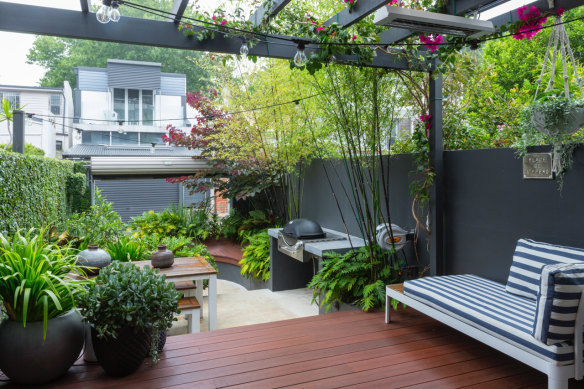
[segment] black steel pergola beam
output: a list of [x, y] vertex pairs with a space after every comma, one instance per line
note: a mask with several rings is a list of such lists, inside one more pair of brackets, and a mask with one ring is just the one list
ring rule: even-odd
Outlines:
[[[452, 15], [464, 15], [468, 13], [476, 10], [495, 2], [494, 0], [449, 0], [446, 5], [446, 13]], [[502, 2], [498, 4], [503, 4]]]
[[82, 12], [88, 14], [90, 10], [90, 0], [80, 0], [80, 4]]
[[[54, 36], [78, 39], [92, 40], [151, 46], [238, 55], [241, 47], [241, 39], [237, 37], [225, 37], [221, 34], [216, 34], [214, 38], [200, 42], [194, 37], [185, 36], [172, 22], [124, 17], [117, 23], [100, 24], [95, 17], [90, 17], [82, 12], [55, 8], [25, 5], [0, 1], [0, 31]], [[261, 40], [249, 50], [249, 55], [269, 58], [292, 59], [297, 51], [296, 44], [271, 37]], [[341, 63], [354, 63], [372, 67], [426, 71], [422, 66], [413, 69], [404, 56], [379, 53], [370, 64], [359, 62], [357, 57], [341, 56], [337, 59]], [[319, 48], [315, 45], [309, 44], [306, 48], [307, 54]]]
[[259, 7], [251, 16], [249, 19], [253, 24], [255, 26], [260, 25], [264, 20], [267, 21], [276, 16], [279, 12], [285, 8], [287, 4], [291, 2], [291, 0], [265, 0]]
[[326, 21], [325, 25], [329, 25], [336, 23], [346, 28], [358, 22], [373, 13], [384, 5], [387, 5], [389, 0], [359, 0], [349, 12], [349, 7], [347, 7]]
[[[517, 9], [514, 10], [491, 19], [490, 19], [496, 27], [511, 22], [515, 22], [519, 20], [518, 16]], [[568, 10], [579, 7], [584, 5], [583, 0], [554, 0], [555, 9], [563, 8], [566, 10]], [[545, 11], [549, 10], [548, 4], [548, 0], [539, 0], [535, 2], [528, 5], [530, 6], [534, 5], [541, 11]]]
[[189, 1], [190, 0], [174, 0], [173, 6], [172, 7], [171, 12], [174, 16], [169, 16], [169, 21], [171, 21], [177, 24], [179, 23], [183, 16]]

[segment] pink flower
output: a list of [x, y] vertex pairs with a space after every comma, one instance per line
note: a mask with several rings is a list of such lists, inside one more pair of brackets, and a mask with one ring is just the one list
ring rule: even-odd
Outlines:
[[216, 15], [212, 16], [212, 20], [216, 20], [216, 16], [214, 16]]
[[353, 35], [352, 40], [356, 40], [357, 39], [357, 35]]
[[320, 32], [324, 30], [324, 27], [323, 26], [319, 26], [316, 30], [318, 32]]
[[[513, 35], [513, 39], [522, 40], [524, 39], [529, 40], [534, 36], [542, 29], [543, 25], [547, 20], [547, 18], [541, 16], [541, 13], [537, 7], [533, 6], [529, 7], [527, 6], [523, 6], [518, 9], [518, 17], [523, 23], [518, 29], [517, 33]], [[560, 8], [556, 13], [561, 10]]]
[[439, 34], [435, 36], [430, 35], [426, 37], [423, 33], [419, 35], [420, 42], [430, 49], [432, 53], [436, 51], [438, 47], [443, 41], [443, 37]]
[[227, 22], [225, 19], [221, 21], [221, 25], [225, 25]]
[[560, 8], [556, 10], [556, 15], [559, 16], [563, 16], [563, 15], [565, 11], [565, 9], [564, 8]]
[[397, 5], [398, 1], [399, 0], [392, 0], [387, 4], [390, 5]]

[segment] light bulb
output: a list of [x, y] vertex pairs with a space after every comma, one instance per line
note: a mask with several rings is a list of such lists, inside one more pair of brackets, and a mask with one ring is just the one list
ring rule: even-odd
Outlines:
[[96, 14], [96, 17], [99, 22], [103, 24], [107, 24], [110, 20], [109, 15], [110, 11], [110, 7], [106, 6], [100, 6]]
[[304, 45], [300, 45], [298, 46], [298, 50], [294, 58], [294, 64], [298, 67], [302, 67], [306, 65], [307, 59], [304, 49]]
[[335, 55], [333, 55], [335, 54], [331, 55], [330, 59], [330, 63], [336, 63], [337, 61], [337, 59]]
[[121, 16], [120, 12], [117, 6], [111, 6], [108, 14], [109, 18], [109, 20], [113, 22], [117, 22], [120, 20]]
[[211, 120], [207, 123], [207, 127], [211, 129], [213, 129], [215, 125], [213, 121]]
[[244, 57], [248, 56], [249, 48], [246, 42], [243, 42], [243, 43], [240, 49], [240, 54]]

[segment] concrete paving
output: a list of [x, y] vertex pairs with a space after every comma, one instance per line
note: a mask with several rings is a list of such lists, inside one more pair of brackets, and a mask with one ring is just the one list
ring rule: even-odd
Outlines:
[[[311, 304], [312, 296], [312, 291], [306, 288], [279, 292], [272, 292], [267, 289], [249, 291], [238, 284], [224, 280], [218, 280], [217, 284], [218, 294], [218, 329], [304, 317], [318, 315], [318, 305]], [[168, 332], [169, 336], [187, 333], [187, 322], [183, 316], [179, 316], [179, 320]], [[204, 294], [204, 317], [201, 322], [201, 331], [208, 331], [207, 306], [207, 290]]]

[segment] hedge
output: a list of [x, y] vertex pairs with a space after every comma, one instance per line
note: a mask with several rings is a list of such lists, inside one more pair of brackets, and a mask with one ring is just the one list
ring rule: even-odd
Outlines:
[[19, 228], [24, 229], [44, 227], [51, 224], [60, 225], [69, 217], [72, 211], [81, 211], [90, 204], [85, 199], [89, 195], [86, 186], [84, 175], [77, 173], [83, 169], [78, 166], [74, 162], [0, 151], [0, 232], [12, 232]]

